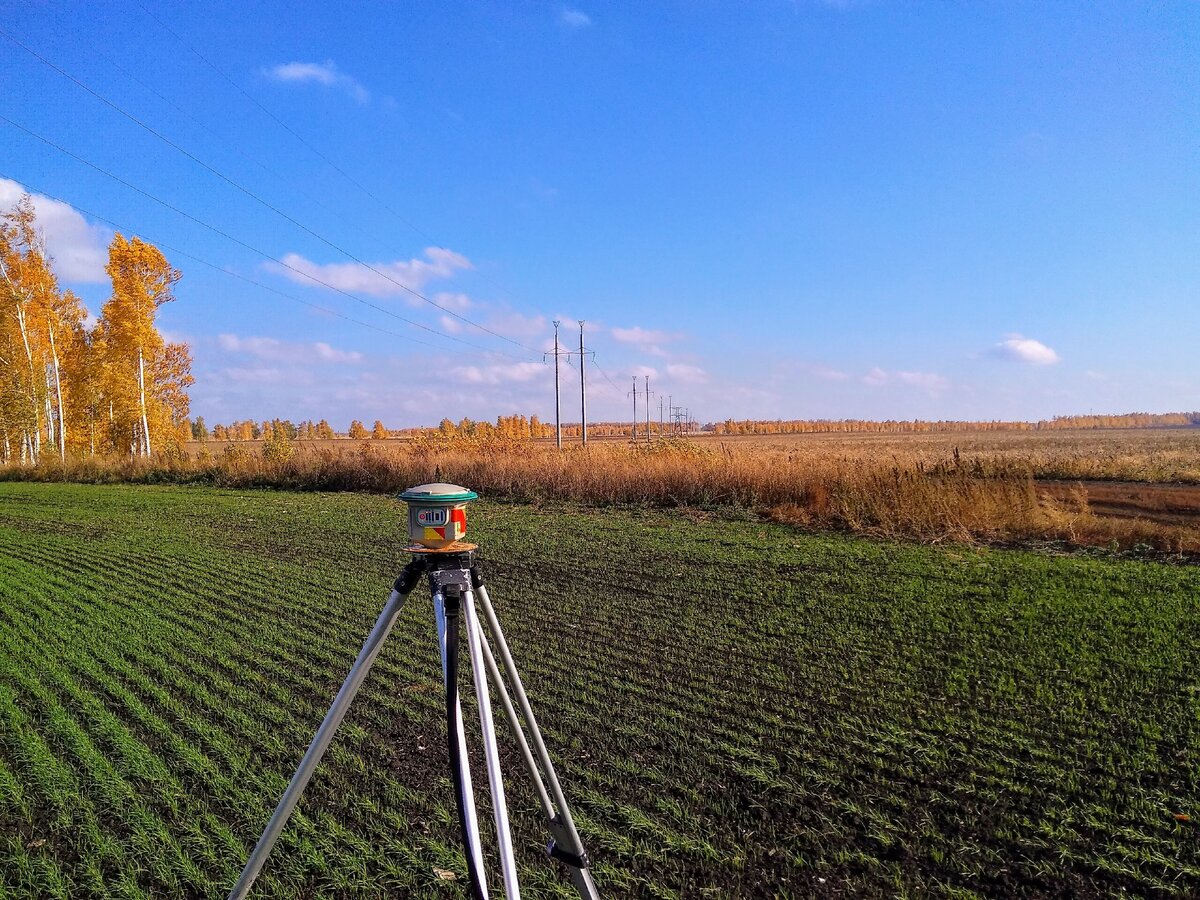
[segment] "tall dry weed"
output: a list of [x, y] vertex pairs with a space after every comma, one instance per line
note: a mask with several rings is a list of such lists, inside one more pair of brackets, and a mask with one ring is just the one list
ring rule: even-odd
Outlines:
[[928, 541], [959, 540], [1012, 541], [1049, 538], [1077, 543], [1148, 542], [1162, 549], [1200, 549], [1198, 531], [1118, 523], [1093, 515], [1082, 492], [1057, 501], [1039, 496], [1034, 477], [1039, 462], [1007, 454], [987, 456], [953, 453], [939, 457], [925, 450], [905, 454], [893, 447], [872, 457], [859, 452], [829, 452], [828, 445], [771, 448], [728, 442], [661, 440], [647, 444], [601, 443], [562, 450], [516, 441], [451, 438], [388, 446], [372, 441], [312, 447], [297, 443], [283, 451], [231, 443], [221, 452], [137, 460], [76, 459], [0, 470], [0, 478], [97, 482], [202, 482], [221, 486], [396, 493], [413, 484], [434, 480], [467, 484], [485, 497], [523, 502], [562, 500], [598, 505], [629, 504], [669, 507], [734, 508], [801, 526]]

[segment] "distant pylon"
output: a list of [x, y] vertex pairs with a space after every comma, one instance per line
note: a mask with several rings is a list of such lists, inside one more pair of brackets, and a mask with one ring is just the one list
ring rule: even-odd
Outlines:
[[582, 443], [585, 448], [587, 445], [586, 402], [585, 360], [586, 354], [584, 342], [584, 320], [578, 320], [580, 328], [580, 344], [579, 348], [580, 362], [581, 415], [581, 425]]
[[556, 447], [561, 450], [562, 444], [561, 417], [560, 385], [559, 376], [560, 365], [559, 334], [560, 320], [554, 320], [554, 351], [555, 373], [555, 404], [556, 426]]
[[632, 378], [632, 390], [630, 393], [633, 399], [632, 437], [633, 440], [636, 441], [637, 417], [637, 400], [638, 390], [636, 380], [636, 374]]
[[645, 376], [645, 396], [646, 418], [646, 439], [648, 443], [651, 439], [651, 424], [650, 401], [651, 393], [649, 387], [649, 381], [650, 377], [647, 373]]

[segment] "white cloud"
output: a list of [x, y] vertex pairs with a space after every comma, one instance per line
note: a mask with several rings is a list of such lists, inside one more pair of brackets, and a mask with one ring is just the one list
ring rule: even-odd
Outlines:
[[657, 378], [659, 373], [655, 368], [642, 365], [638, 365], [631, 370], [631, 374], [639, 378], [643, 378], [648, 375], [652, 378]]
[[521, 362], [513, 364], [500, 364], [484, 366], [462, 366], [451, 369], [449, 374], [457, 380], [469, 384], [481, 384], [494, 385], [509, 382], [527, 382], [545, 373], [547, 369], [544, 364], [531, 362]]
[[1060, 361], [1060, 357], [1053, 349], [1037, 340], [1026, 338], [1019, 334], [1010, 334], [1002, 341], [996, 344], [992, 350], [993, 354], [1002, 358], [1024, 363], [1041, 366], [1054, 364]]
[[[474, 304], [467, 294], [459, 292], [440, 292], [433, 295], [432, 300], [446, 310], [463, 312]], [[449, 314], [439, 316], [439, 323], [442, 330], [451, 334], [457, 334], [463, 331], [465, 325], [461, 319]]]
[[[104, 270], [107, 260], [107, 247], [112, 237], [112, 230], [91, 224], [76, 210], [68, 204], [37, 194], [32, 194], [34, 208], [37, 215], [37, 225], [45, 237], [47, 254], [52, 258], [52, 267], [58, 278], [67, 283], [104, 283], [108, 277]], [[27, 191], [20, 183], [0, 177], [0, 211], [10, 210]]]
[[694, 383], [700, 383], [707, 380], [707, 374], [702, 368], [693, 365], [679, 364], [671, 364], [666, 367], [667, 374], [671, 377], [683, 382]]
[[628, 328], [615, 327], [611, 329], [612, 336], [618, 341], [635, 346], [640, 350], [661, 357], [665, 357], [670, 355], [659, 345], [680, 339], [683, 335], [659, 330], [644, 329], [639, 326]]
[[439, 292], [431, 298], [440, 305], [447, 308], [462, 311], [468, 309], [473, 304], [470, 298], [467, 294], [460, 292]]
[[949, 386], [949, 381], [943, 376], [933, 373], [899, 371], [894, 374], [895, 379], [901, 384], [908, 386], [920, 388], [933, 392], [943, 390]]
[[243, 352], [266, 358], [276, 353], [282, 345], [280, 341], [272, 338], [254, 337], [240, 337], [235, 334], [223, 333], [218, 336], [218, 343], [221, 349], [230, 352]]
[[638, 345], [659, 344], [678, 339], [679, 335], [657, 330], [644, 329], [639, 326], [628, 328], [621, 328], [615, 327], [611, 329], [612, 336], [620, 342]]
[[370, 268], [355, 262], [319, 264], [294, 253], [287, 254], [281, 259], [285, 265], [265, 263], [264, 268], [297, 283], [309, 286], [327, 286], [343, 291], [381, 297], [401, 295], [409, 298], [412, 303], [422, 303], [404, 289], [419, 291], [430, 281], [452, 278], [457, 271], [473, 269], [471, 262], [463, 255], [444, 248], [430, 247], [424, 251], [426, 259], [415, 258], [405, 261], [372, 263]]
[[262, 384], [276, 384], [285, 383], [289, 381], [284, 372], [277, 368], [269, 368], [265, 367], [251, 368], [234, 367], [222, 369], [219, 374], [227, 381], [239, 383]]
[[487, 327], [501, 334], [516, 338], [532, 338], [544, 333], [548, 328], [548, 320], [542, 315], [526, 316], [513, 311], [508, 311], [495, 314], [484, 322]]
[[937, 393], [949, 387], [949, 381], [944, 377], [935, 373], [903, 371], [888, 372], [878, 367], [874, 367], [860, 379], [863, 384], [872, 387], [882, 387], [890, 385], [897, 385], [917, 388], [933, 393]]
[[324, 342], [302, 343], [285, 342], [274, 338], [264, 337], [241, 337], [235, 334], [223, 333], [218, 336], [218, 344], [225, 352], [246, 354], [266, 361], [287, 362], [300, 364], [322, 362], [344, 365], [354, 365], [362, 362], [364, 358], [360, 352], [340, 350]]
[[350, 97], [360, 104], [369, 103], [370, 94], [356, 79], [339, 71], [335, 63], [330, 60], [323, 63], [292, 62], [275, 66], [262, 70], [266, 76], [275, 81], [285, 83], [316, 83], [328, 87], [335, 87], [345, 91]]
[[587, 27], [592, 25], [593, 21], [588, 15], [581, 11], [570, 7], [564, 7], [560, 13], [560, 22], [568, 27], [578, 29]]
[[357, 351], [345, 351], [336, 349], [324, 342], [315, 342], [311, 347], [321, 361], [343, 364], [357, 364], [363, 360], [363, 355]]
[[848, 380], [850, 376], [847, 373], [819, 364], [806, 367], [810, 374], [823, 380], [834, 381], [843, 381]]
[[888, 383], [889, 379], [888, 373], [878, 367], [874, 367], [865, 375], [861, 379], [863, 383], [869, 386], [876, 387], [882, 386]]

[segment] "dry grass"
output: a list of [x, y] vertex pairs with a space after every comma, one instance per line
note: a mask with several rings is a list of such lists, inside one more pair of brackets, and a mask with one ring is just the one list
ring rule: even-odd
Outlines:
[[[144, 461], [90, 459], [0, 470], [0, 478], [81, 481], [199, 482], [231, 487], [271, 487], [305, 490], [358, 490], [392, 493], [418, 482], [442, 480], [465, 484], [492, 498], [526, 502], [561, 500], [598, 505], [624, 504], [735, 509], [810, 528], [831, 529], [933, 542], [946, 540], [998, 542], [1048, 540], [1127, 547], [1141, 544], [1169, 552], [1200, 552], [1200, 518], [1157, 523], [1130, 515], [1099, 515], [1090, 506], [1085, 488], [1041, 491], [1034, 477], [1127, 477], [1131, 473], [1194, 472], [1200, 482], [1200, 433], [1133, 440], [1086, 432], [1088, 443], [1055, 435], [1032, 447], [1025, 435], [796, 436], [777, 438], [660, 441], [646, 446], [612, 442], [557, 451], [542, 444], [495, 442], [325, 442], [317, 446], [296, 446], [284, 459], [249, 445], [236, 444]], [[1088, 446], [1104, 448], [1089, 461]]]
[[989, 431], [919, 434], [811, 434], [768, 436], [702, 437], [697, 440], [719, 442], [738, 450], [754, 448], [757, 452], [783, 458], [792, 454], [872, 461], [891, 458], [903, 467], [920, 462], [930, 466], [958, 455], [961, 459], [1008, 463], [1027, 469], [1035, 479], [1136, 481], [1140, 482], [1200, 484], [1200, 428], [1162, 428], [1150, 429], [1047, 431]]

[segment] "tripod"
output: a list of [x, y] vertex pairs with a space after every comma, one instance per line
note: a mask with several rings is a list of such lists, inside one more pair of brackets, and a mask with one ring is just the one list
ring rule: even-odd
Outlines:
[[[582, 900], [598, 900], [587, 857], [474, 556], [475, 545], [457, 543], [440, 551], [410, 545], [414, 557], [399, 576], [379, 617], [246, 864], [228, 900], [244, 900], [388, 636], [406, 600], [423, 575], [428, 575], [445, 683], [449, 765], [455, 792], [473, 900], [487, 899], [487, 882], [467, 751], [458, 682], [459, 670], [460, 624], [464, 624], [479, 709], [482, 740], [492, 801], [505, 897], [518, 900], [520, 893], [488, 686], [493, 683], [548, 822], [551, 839], [546, 853], [563, 864]], [[476, 597], [499, 656], [502, 671], [476, 612]], [[521, 722], [522, 715], [528, 730], [528, 738]]]

